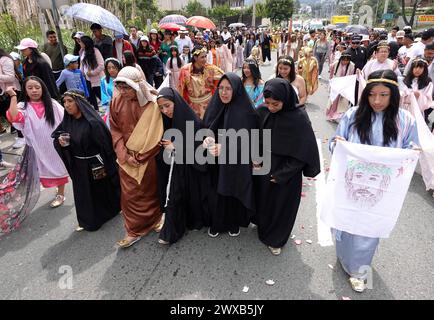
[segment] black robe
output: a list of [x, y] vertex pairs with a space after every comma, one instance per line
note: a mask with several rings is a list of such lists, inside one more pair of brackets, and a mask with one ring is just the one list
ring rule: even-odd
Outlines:
[[45, 61], [42, 56], [36, 60], [31, 63], [26, 59], [24, 60], [23, 65], [23, 73], [25, 78], [29, 76], [35, 76], [41, 79], [45, 84], [52, 98], [59, 101], [60, 97], [59, 92], [56, 83], [52, 70], [49, 64]]
[[[178, 153], [174, 163], [170, 185], [169, 198], [166, 206], [166, 189], [169, 178], [170, 165], [163, 161], [163, 157], [167, 157], [169, 153], [163, 149], [158, 158], [160, 199], [162, 200], [162, 209], [165, 213], [165, 221], [159, 237], [163, 240], [172, 243], [176, 242], [185, 234], [186, 230], [201, 229], [204, 225], [208, 225], [210, 205], [209, 195], [211, 191], [209, 175], [206, 169], [206, 165], [200, 165], [195, 162], [192, 164], [186, 164], [186, 123], [189, 121], [194, 124], [194, 134], [200, 129], [201, 125], [200, 120], [177, 91], [171, 88], [163, 88], [159, 94], [159, 97], [163, 97], [174, 102], [173, 118], [171, 120], [163, 114], [163, 122], [165, 130], [172, 129], [180, 130], [185, 140], [181, 143], [175, 139], [173, 142]], [[194, 142], [194, 151], [197, 147], [201, 148], [201, 142]], [[166, 135], [164, 139], [170, 139]], [[165, 161], [170, 162], [169, 157]], [[179, 151], [182, 147], [183, 152]]]
[[[78, 102], [82, 115], [79, 119], [75, 119], [66, 112], [62, 122], [53, 133], [54, 145], [57, 151], [64, 163], [73, 182], [73, 189], [77, 218], [79, 225], [87, 231], [94, 231], [99, 229], [102, 225], [120, 212], [120, 188], [118, 171], [116, 161], [116, 155], [113, 149], [110, 132], [104, 122], [90, 104], [81, 102]], [[85, 157], [93, 156], [99, 153], [102, 157], [107, 176], [99, 180], [94, 180], [91, 170], [91, 167], [100, 163], [96, 157], [89, 159], [79, 159], [74, 156]], [[67, 147], [61, 147], [58, 141], [58, 136], [64, 132], [70, 133], [70, 145]], [[77, 102], [81, 98], [75, 98]]]
[[[284, 103], [282, 110], [273, 114], [265, 107], [260, 107], [258, 111], [261, 119], [262, 129], [271, 129], [271, 169], [268, 175], [255, 176], [255, 184], [257, 211], [254, 221], [258, 226], [258, 236], [263, 243], [274, 248], [281, 248], [288, 242], [296, 217], [301, 199], [302, 175], [314, 178], [320, 171], [320, 165], [318, 149], [314, 133], [309, 119], [304, 107], [296, 107], [296, 95], [294, 90], [288, 82], [282, 79], [272, 79], [265, 84], [264, 91], [271, 91], [274, 97], [280, 97]], [[274, 178], [276, 182], [270, 182]]]
[[[226, 164], [218, 164], [208, 166], [211, 174], [211, 182], [217, 196], [216, 203], [217, 203], [216, 210], [211, 212], [210, 228], [212, 232], [222, 232], [229, 231], [235, 233], [238, 231], [240, 226], [247, 227], [255, 211], [255, 206], [252, 173], [252, 164], [241, 164], [241, 140], [237, 141], [237, 164], [229, 164], [229, 160], [230, 153], [235, 151], [228, 148], [226, 158]], [[237, 131], [241, 129], [248, 129], [250, 138], [251, 129], [259, 129], [259, 117], [248, 95], [245, 90], [240, 77], [234, 73], [227, 73], [220, 79], [219, 86], [223, 79], [227, 79], [231, 84], [233, 91], [233, 97], [229, 104], [223, 104], [220, 98], [218, 90], [216, 91], [209, 104], [205, 113], [203, 121], [205, 127], [213, 131], [216, 138], [216, 143], [220, 143], [218, 136], [218, 129], [233, 129]]]

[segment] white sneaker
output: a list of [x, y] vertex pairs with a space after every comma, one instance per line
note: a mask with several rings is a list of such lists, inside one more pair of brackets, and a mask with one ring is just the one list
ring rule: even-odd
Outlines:
[[320, 75], [319, 74], [318, 79], [322, 79], [322, 76]]
[[24, 147], [26, 143], [25, 144], [25, 139], [23, 138], [16, 138], [16, 140], [12, 147], [14, 149], [18, 149]]

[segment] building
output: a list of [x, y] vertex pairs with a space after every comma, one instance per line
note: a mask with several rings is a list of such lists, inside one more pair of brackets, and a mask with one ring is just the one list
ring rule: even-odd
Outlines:
[[[189, 0], [157, 0], [157, 4], [160, 10], [171, 11], [180, 10], [188, 4]], [[198, 0], [204, 7], [208, 9], [211, 8], [211, 0]]]
[[[422, 0], [418, 6], [420, 8], [432, 8], [434, 5], [434, 0]], [[405, 0], [405, 5], [409, 7], [412, 7], [414, 3], [414, 0]]]

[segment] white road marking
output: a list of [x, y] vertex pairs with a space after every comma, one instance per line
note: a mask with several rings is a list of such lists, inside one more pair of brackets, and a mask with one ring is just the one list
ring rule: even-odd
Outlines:
[[318, 244], [321, 246], [333, 246], [332, 236], [330, 228], [321, 221], [320, 217], [321, 207], [320, 207], [324, 194], [325, 189], [326, 187], [326, 183], [324, 171], [324, 160], [322, 150], [322, 144], [321, 139], [317, 139], [317, 144], [319, 152], [320, 160], [321, 170], [320, 174], [316, 178], [315, 184], [316, 194], [316, 200], [317, 208], [316, 212], [317, 222], [317, 226]]

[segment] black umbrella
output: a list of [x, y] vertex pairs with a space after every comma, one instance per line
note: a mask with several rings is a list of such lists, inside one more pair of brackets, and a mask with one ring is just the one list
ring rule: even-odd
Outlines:
[[367, 27], [360, 25], [348, 25], [350, 26], [346, 26], [344, 30], [347, 33], [355, 33], [360, 34], [369, 35], [369, 31]]

